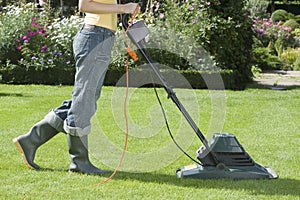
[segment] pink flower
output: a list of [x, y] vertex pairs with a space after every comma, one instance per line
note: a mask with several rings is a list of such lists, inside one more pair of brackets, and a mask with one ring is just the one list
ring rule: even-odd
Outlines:
[[157, 10], [160, 6], [160, 2], [157, 2], [156, 6]]
[[289, 31], [288, 32], [292, 31], [292, 28], [288, 27], [283, 27], [281, 28], [285, 31]]
[[40, 29], [36, 32], [39, 34], [44, 34], [46, 31], [44, 29]]
[[36, 32], [32, 32], [29, 30], [27, 30], [27, 36], [30, 37], [38, 35], [37, 34]]
[[258, 33], [264, 33], [264, 29], [258, 29], [258, 31], [257, 29]]
[[165, 15], [162, 13], [159, 15], [160, 20], [161, 19], [163, 19]]
[[191, 11], [195, 10], [194, 9], [194, 7], [190, 6], [188, 9]]
[[265, 22], [264, 21], [263, 26], [270, 27], [273, 25], [272, 22]]
[[34, 28], [37, 28], [38, 26], [37, 22], [34, 21], [31, 23]]
[[21, 36], [20, 38], [21, 40], [25, 40], [29, 38], [26, 36]]
[[42, 46], [41, 48], [41, 52], [43, 52], [47, 51], [48, 47], [46, 46]]
[[46, 4], [46, 2], [42, 0], [39, 0], [39, 5], [42, 6], [45, 4]]
[[22, 50], [22, 46], [18, 46], [17, 48], [20, 52]]

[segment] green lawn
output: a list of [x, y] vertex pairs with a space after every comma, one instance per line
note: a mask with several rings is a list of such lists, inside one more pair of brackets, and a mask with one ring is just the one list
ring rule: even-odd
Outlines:
[[[12, 143], [13, 138], [28, 131], [31, 126], [45, 115], [49, 110], [58, 106], [62, 101], [71, 97], [72, 87], [67, 86], [7, 85], [0, 85], [0, 134], [2, 143], [0, 147], [0, 199], [271, 199], [300, 199], [300, 169], [299, 165], [300, 129], [300, 88], [283, 91], [276, 91], [264, 89], [248, 89], [244, 91], [227, 91], [220, 92], [204, 90], [176, 90], [179, 97], [207, 137], [211, 138], [211, 130], [233, 133], [253, 159], [259, 164], [272, 167], [279, 175], [279, 179], [273, 180], [202, 180], [178, 179], [175, 175], [176, 168], [193, 163], [179, 152], [168, 135], [153, 89], [146, 89], [130, 90], [131, 94], [128, 109], [128, 113], [130, 120], [130, 134], [128, 148], [121, 170], [112, 180], [103, 185], [98, 185], [110, 175], [100, 176], [91, 176], [67, 172], [69, 163], [66, 137], [63, 133], [58, 135], [39, 149], [36, 156], [36, 162], [44, 169], [39, 171], [29, 170], [23, 163], [21, 156]], [[92, 162], [101, 168], [113, 171], [121, 155], [125, 139], [123, 110], [124, 88], [104, 87], [98, 105], [98, 111], [92, 121], [93, 127], [90, 144], [91, 158]], [[171, 128], [179, 143], [193, 156], [201, 144], [171, 101], [167, 99], [164, 90], [160, 89], [158, 91], [164, 104]]]

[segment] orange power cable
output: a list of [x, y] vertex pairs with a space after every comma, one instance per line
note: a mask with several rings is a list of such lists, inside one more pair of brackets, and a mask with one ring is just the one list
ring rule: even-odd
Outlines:
[[[124, 115], [126, 126], [126, 134], [124, 148], [119, 162], [116, 168], [112, 174], [99, 185], [102, 185], [106, 183], [114, 177], [120, 168], [121, 165], [124, 159], [127, 148], [128, 143], [129, 131], [128, 121], [127, 110], [128, 93], [129, 87], [129, 64], [129, 56], [127, 56], [126, 63], [126, 93], [124, 101]], [[125, 43], [127, 33], [140, 10], [140, 6], [138, 6], [132, 17], [130, 21], [130, 25], [129, 25], [124, 34], [124, 41]], [[134, 60], [135, 61], [133, 54], [129, 52], [133, 52], [135, 54], [130, 45], [129, 47], [125, 47], [128, 53]], [[127, 50], [132, 50], [130, 51]]]

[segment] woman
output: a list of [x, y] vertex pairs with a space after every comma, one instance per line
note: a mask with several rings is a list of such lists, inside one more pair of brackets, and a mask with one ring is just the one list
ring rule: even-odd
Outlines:
[[76, 64], [76, 71], [74, 87], [72, 95], [72, 100], [67, 100], [59, 107], [49, 112], [43, 119], [33, 126], [27, 134], [18, 137], [12, 140], [22, 154], [25, 162], [30, 169], [39, 169], [38, 165], [34, 163], [35, 154], [38, 147], [39, 147], [60, 132], [67, 133], [69, 152], [71, 158], [70, 171], [88, 174], [102, 174], [106, 171], [96, 168], [89, 160], [87, 146], [87, 136], [90, 132], [91, 128], [90, 120], [96, 111], [96, 102], [100, 95], [103, 82], [109, 62], [114, 41], [114, 34], [117, 29], [117, 14], [128, 13], [133, 14], [138, 8], [138, 4], [134, 3], [122, 4], [117, 4], [116, 0], [79, 0], [78, 6], [80, 11], [85, 13], [84, 25], [80, 29], [73, 42], [74, 57]]

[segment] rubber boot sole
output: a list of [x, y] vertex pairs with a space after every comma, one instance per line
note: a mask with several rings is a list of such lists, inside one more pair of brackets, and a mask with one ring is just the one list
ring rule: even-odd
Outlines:
[[26, 158], [25, 154], [18, 140], [18, 138], [14, 138], [13, 141], [13, 142], [17, 148], [17, 149], [22, 155], [24, 163], [28, 166], [27, 167], [33, 170], [40, 169], [35, 167], [31, 165], [30, 165]]

